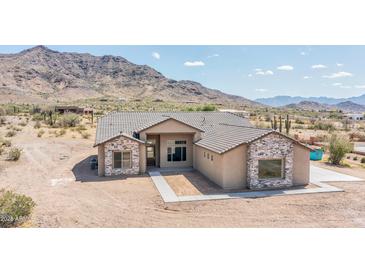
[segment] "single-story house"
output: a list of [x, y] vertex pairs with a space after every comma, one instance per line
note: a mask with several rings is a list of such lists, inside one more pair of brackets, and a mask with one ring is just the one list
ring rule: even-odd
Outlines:
[[145, 173], [148, 168], [163, 168], [192, 167], [220, 186], [225, 189], [246, 188], [252, 189], [283, 188], [300, 185], [305, 185], [309, 183], [309, 158], [310, 149], [299, 142], [285, 135], [271, 129], [256, 128], [245, 118], [226, 112], [113, 112], [99, 118], [97, 128], [95, 144], [98, 148], [98, 175], [105, 176]]

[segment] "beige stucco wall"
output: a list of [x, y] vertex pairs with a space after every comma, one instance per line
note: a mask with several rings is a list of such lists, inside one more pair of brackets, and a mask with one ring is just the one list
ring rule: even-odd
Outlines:
[[241, 145], [231, 150], [230, 150], [223, 154], [222, 169], [223, 167], [223, 188], [228, 189], [246, 188], [247, 168], [247, 145]]
[[[204, 148], [194, 145], [194, 168], [197, 170], [213, 182], [217, 184], [222, 187], [223, 187], [223, 173], [222, 164], [223, 156]], [[206, 157], [209, 152], [209, 155], [213, 155], [213, 161], [212, 161]], [[206, 156], [205, 158], [204, 156], [204, 151]]]
[[293, 185], [305, 185], [309, 183], [310, 179], [310, 151], [302, 146], [298, 144], [294, 144], [294, 159], [293, 180]]
[[140, 132], [140, 139], [142, 140], [146, 140], [146, 135], [148, 134], [152, 135], [155, 134], [176, 133], [193, 133], [194, 135], [194, 141], [199, 140], [202, 133], [198, 130], [173, 119], [170, 119]]
[[[160, 137], [160, 166], [161, 168], [168, 167], [192, 167], [193, 165], [193, 134], [161, 134]], [[186, 154], [186, 161], [176, 162], [168, 162], [167, 159], [167, 141], [169, 140], [186, 140], [186, 145], [187, 149]]]
[[100, 144], [98, 147], [98, 175], [100, 176], [104, 176], [105, 174], [105, 157], [104, 148], [104, 144]]
[[[225, 189], [229, 189], [246, 188], [246, 169], [247, 147], [246, 145], [241, 145], [231, 150], [230, 150], [223, 154], [219, 154], [207, 149], [203, 148], [199, 146], [194, 146], [195, 153], [194, 154], [194, 168], [196, 169], [213, 182]], [[213, 162], [211, 159], [210, 155], [213, 155]], [[209, 152], [209, 160], [207, 157]], [[204, 158], [204, 151], [206, 156]]]

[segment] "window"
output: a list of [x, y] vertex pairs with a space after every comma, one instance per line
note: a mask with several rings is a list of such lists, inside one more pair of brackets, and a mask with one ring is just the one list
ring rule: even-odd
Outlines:
[[167, 148], [167, 161], [171, 162], [171, 161], [175, 162], [186, 161], [187, 154], [186, 147], [186, 141], [184, 140], [168, 140], [167, 143], [168, 147]]
[[211, 155], [211, 161], [213, 161], [213, 155]]
[[283, 178], [283, 159], [271, 159], [269, 160], [259, 160], [259, 179], [264, 179], [279, 178]]
[[204, 159], [206, 156], [206, 152], [204, 152]]
[[114, 169], [119, 168], [123, 167], [122, 166], [122, 153], [120, 152], [114, 151], [113, 154], [113, 167]]
[[207, 158], [209, 161], [210, 156], [209, 152], [208, 154], [207, 152]]
[[119, 168], [127, 169], [132, 167], [131, 154], [131, 152], [129, 151], [114, 151], [113, 154], [113, 168], [116, 169], [121, 169]]
[[122, 164], [123, 164], [122, 166], [124, 169], [131, 168], [131, 152], [129, 151], [123, 151], [122, 156]]

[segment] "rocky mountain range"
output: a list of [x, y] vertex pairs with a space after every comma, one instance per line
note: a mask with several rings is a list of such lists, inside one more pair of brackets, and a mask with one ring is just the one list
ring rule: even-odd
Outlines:
[[322, 111], [324, 110], [329, 111], [340, 110], [344, 112], [365, 112], [365, 106], [363, 105], [357, 104], [350, 101], [341, 102], [337, 104], [329, 105], [331, 104], [322, 104], [317, 102], [309, 101], [301, 101], [301, 102], [293, 104], [289, 104], [282, 107], [283, 108], [288, 108], [301, 110], [314, 111]]
[[335, 105], [340, 103], [351, 102], [360, 105], [365, 105], [365, 94], [362, 95], [354, 97], [342, 98], [320, 97], [316, 97], [286, 96], [278, 96], [267, 98], [260, 98], [255, 100], [256, 102], [267, 105], [275, 107], [279, 107], [291, 104], [297, 104], [303, 101], [307, 102], [311, 102], [328, 105]]
[[15, 54], [0, 54], [0, 102], [31, 102], [40, 103], [44, 102], [67, 101], [90, 98], [95, 98], [108, 96], [125, 100], [140, 100], [146, 98], [162, 101], [212, 103], [248, 105], [260, 105], [260, 104], [238, 96], [230, 95], [214, 89], [210, 89], [192, 81], [178, 81], [167, 78], [159, 72], [149, 66], [133, 64], [121, 56], [95, 56], [88, 54], [59, 52], [51, 50], [44, 46], [37, 46]]

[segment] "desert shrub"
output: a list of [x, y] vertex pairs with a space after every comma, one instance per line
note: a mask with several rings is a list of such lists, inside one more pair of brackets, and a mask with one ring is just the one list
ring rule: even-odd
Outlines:
[[42, 126], [40, 121], [36, 121], [35, 125], [34, 123], [34, 128], [37, 129], [41, 128], [41, 126]]
[[15, 161], [19, 160], [20, 156], [21, 156], [22, 150], [18, 148], [14, 147], [9, 150], [7, 160], [10, 161]]
[[15, 227], [20, 225], [29, 219], [32, 212], [36, 204], [30, 197], [23, 195], [15, 193], [12, 191], [6, 191], [2, 189], [0, 191], [0, 227]]
[[78, 126], [77, 126], [76, 130], [81, 133], [81, 131], [83, 131], [87, 130], [86, 126], [84, 125], [80, 125]]
[[11, 145], [11, 141], [6, 139], [0, 138], [0, 147], [5, 146], [6, 147], [10, 147]]
[[20, 132], [18, 131], [22, 131], [22, 129], [18, 127], [13, 127], [14, 130]]
[[23, 127], [24, 127], [28, 124], [24, 121], [23, 121], [18, 124]]
[[42, 129], [40, 129], [37, 134], [37, 137], [40, 138], [44, 135], [45, 131]]
[[365, 157], [362, 157], [361, 159], [361, 163], [365, 163]]
[[11, 130], [7, 132], [5, 136], [8, 137], [14, 137], [16, 135], [16, 131], [15, 130]]
[[201, 108], [201, 111], [215, 111], [217, 109], [216, 106], [209, 104], [205, 105]]
[[6, 118], [5, 117], [1, 117], [0, 115], [0, 126], [4, 125], [6, 122]]
[[89, 139], [91, 135], [90, 133], [86, 132], [82, 132], [81, 134], [82, 138], [87, 139]]
[[69, 113], [61, 116], [58, 122], [58, 124], [62, 127], [74, 127], [76, 126], [80, 123], [80, 119], [79, 115], [73, 113]]
[[303, 125], [304, 123], [305, 122], [297, 118], [295, 121], [296, 124], [300, 124]]
[[36, 113], [32, 116], [32, 120], [35, 121], [40, 121], [44, 120], [44, 116], [40, 113]]
[[318, 121], [314, 124], [313, 129], [322, 130], [326, 130], [331, 131], [335, 130], [335, 128], [334, 124], [330, 123], [327, 122], [327, 123], [320, 121]]
[[356, 156], [352, 158], [354, 159], [352, 160], [357, 161], [358, 159], [358, 157]]
[[333, 134], [330, 139], [329, 146], [329, 157], [328, 159], [330, 163], [337, 165], [339, 165], [346, 154], [347, 153], [351, 152], [352, 148], [352, 144], [345, 138], [344, 137]]
[[67, 130], [63, 128], [58, 131], [55, 131], [55, 136], [57, 137], [65, 135], [67, 131], [65, 131]]

